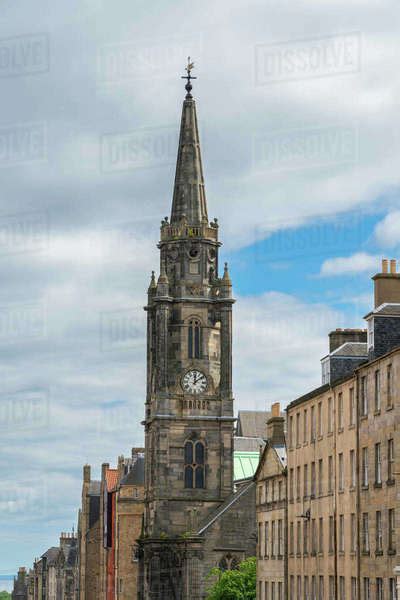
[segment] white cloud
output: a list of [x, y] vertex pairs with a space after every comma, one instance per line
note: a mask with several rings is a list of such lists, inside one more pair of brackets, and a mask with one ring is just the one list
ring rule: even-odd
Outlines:
[[378, 268], [379, 264], [379, 257], [362, 252], [359, 252], [347, 257], [339, 257], [325, 260], [321, 267], [320, 276], [324, 277], [353, 275], [363, 272], [371, 272], [372, 275]]
[[384, 248], [392, 248], [400, 245], [400, 210], [394, 210], [386, 215], [384, 219], [377, 224], [374, 231], [374, 236], [377, 243]]

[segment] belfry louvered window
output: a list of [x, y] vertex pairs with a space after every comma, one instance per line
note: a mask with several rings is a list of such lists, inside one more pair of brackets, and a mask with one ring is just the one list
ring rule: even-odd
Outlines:
[[189, 358], [201, 358], [201, 331], [200, 322], [197, 320], [189, 320], [188, 337], [188, 354]]
[[185, 462], [184, 477], [185, 488], [195, 488], [199, 489], [205, 487], [205, 447], [203, 441], [186, 441], [184, 448], [184, 458]]

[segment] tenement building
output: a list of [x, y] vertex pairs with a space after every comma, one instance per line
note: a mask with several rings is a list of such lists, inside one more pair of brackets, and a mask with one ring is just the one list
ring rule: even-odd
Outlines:
[[258, 537], [257, 550], [257, 564], [258, 598], [272, 598], [276, 600], [284, 600], [286, 595], [287, 559], [286, 546], [287, 548], [286, 537], [287, 503], [286, 499], [287, 485], [287, 475], [286, 464], [287, 460], [284, 427], [284, 419], [281, 415], [279, 403], [272, 405], [271, 416], [267, 422], [266, 443], [261, 455], [259, 465], [255, 474], [256, 488], [256, 508]]
[[[382, 273], [373, 276], [375, 287], [375, 307], [366, 317], [368, 330], [337, 330], [330, 334], [330, 353], [322, 362], [323, 385], [293, 401], [287, 408], [288, 422], [288, 598], [319, 600], [392, 600], [396, 599], [395, 567], [399, 564], [398, 555], [400, 544], [400, 468], [399, 459], [400, 413], [399, 398], [400, 376], [400, 275], [396, 273], [395, 261], [391, 261], [390, 272], [387, 261], [383, 261]], [[262, 600], [276, 600], [265, 595], [259, 595]]]
[[234, 426], [232, 380], [232, 285], [227, 266], [219, 277], [219, 229], [217, 219], [209, 223], [200, 149], [195, 102], [191, 93], [191, 63], [187, 68], [186, 96], [183, 105], [171, 216], [162, 220], [160, 242], [160, 273], [157, 283], [153, 274], [148, 292], [147, 315], [147, 394], [145, 408], [145, 502], [144, 525], [139, 548], [141, 600], [200, 600], [206, 597], [207, 577], [212, 567], [232, 568], [247, 556], [255, 554], [256, 539], [255, 500], [255, 485], [252, 479], [233, 489], [234, 451]]

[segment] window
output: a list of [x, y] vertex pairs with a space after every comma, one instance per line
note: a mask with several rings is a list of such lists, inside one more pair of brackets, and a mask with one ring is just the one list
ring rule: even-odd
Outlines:
[[381, 578], [376, 578], [376, 600], [383, 600], [383, 579]]
[[351, 488], [355, 488], [356, 484], [356, 467], [355, 454], [354, 450], [350, 450], [350, 478], [351, 478], [350, 482]]
[[267, 503], [269, 500], [269, 480], [266, 480], [265, 483], [265, 502]]
[[201, 333], [200, 322], [197, 320], [189, 320], [188, 337], [188, 354], [189, 358], [201, 358]]
[[290, 416], [289, 419], [289, 448], [293, 448], [293, 416]]
[[387, 388], [387, 407], [389, 408], [393, 406], [393, 373], [392, 366], [391, 364], [387, 366], [387, 384], [386, 382]]
[[269, 596], [268, 595], [269, 590], [268, 583], [270, 583], [266, 581], [265, 583], [264, 581], [264, 600], [269, 600]]
[[318, 436], [321, 437], [322, 437], [323, 433], [323, 425], [322, 406], [322, 402], [319, 402], [318, 405]]
[[360, 393], [361, 397], [361, 416], [367, 416], [368, 414], [368, 408], [367, 387], [367, 377], [362, 375], [361, 380], [361, 389]]
[[319, 496], [322, 496], [323, 494], [323, 459], [319, 459], [318, 465], [318, 473], [319, 471], [318, 478], [318, 492]]
[[364, 593], [363, 600], [371, 600], [370, 597], [370, 579], [368, 578], [364, 578], [363, 581], [363, 587]]
[[328, 493], [332, 493], [333, 491], [333, 458], [334, 457], [330, 456], [328, 458]]
[[283, 554], [283, 523], [282, 519], [279, 519], [278, 522], [278, 557], [282, 558]]
[[316, 519], [312, 519], [311, 522], [311, 553], [312, 555], [316, 555], [317, 549], [317, 538], [316, 523]]
[[333, 431], [333, 405], [332, 398], [328, 398], [328, 433], [332, 433]]
[[321, 576], [319, 578], [319, 588], [318, 599], [320, 600], [324, 600], [324, 578], [325, 577]]
[[370, 550], [369, 543], [369, 520], [368, 513], [363, 513], [362, 518], [362, 549], [363, 553], [367, 554]]
[[276, 545], [275, 532], [275, 521], [272, 521], [271, 524], [271, 557], [274, 558], [275, 556]]
[[315, 411], [315, 406], [312, 406], [311, 409], [311, 441], [314, 442], [316, 437], [316, 430]]
[[351, 513], [351, 526], [350, 537], [351, 535], [350, 541], [350, 545], [351, 551], [352, 553], [356, 552], [357, 534], [356, 521], [356, 517], [355, 513]]
[[381, 485], [382, 481], [381, 474], [381, 445], [382, 444], [379, 443], [375, 444], [375, 485]]
[[292, 501], [293, 501], [294, 497], [294, 481], [293, 483], [294, 477], [294, 469], [292, 468], [290, 469], [289, 478], [289, 500]]
[[328, 384], [330, 381], [330, 359], [328, 356], [325, 360], [321, 361], [322, 373], [322, 385]]
[[295, 590], [294, 586], [295, 580], [293, 575], [291, 575], [290, 578], [290, 596], [293, 598], [295, 598], [294, 594]]
[[339, 478], [338, 485], [339, 491], [344, 491], [344, 470], [343, 453], [340, 453], [338, 457], [339, 463]]
[[299, 411], [296, 415], [296, 446], [300, 446], [300, 414]]
[[344, 516], [343, 514], [339, 516], [339, 552], [344, 553], [345, 549], [344, 530]]
[[308, 442], [307, 433], [307, 409], [305, 409], [303, 413], [303, 442], [304, 444]]
[[329, 600], [335, 600], [335, 580], [333, 576], [329, 576]]
[[330, 515], [329, 520], [329, 553], [333, 553], [335, 545], [335, 540], [334, 521], [334, 517]]
[[265, 544], [264, 551], [264, 555], [267, 559], [269, 555], [269, 523], [267, 520], [264, 525], [264, 546]]
[[262, 497], [263, 489], [261, 484], [258, 488], [258, 504], [261, 504], [262, 502]]
[[282, 582], [278, 582], [278, 600], [283, 600], [283, 587]]
[[341, 391], [338, 395], [338, 429], [341, 430], [343, 429], [343, 395]]
[[260, 580], [259, 585], [259, 599], [261, 600], [262, 598], [262, 583]]
[[278, 499], [279, 501], [282, 500], [282, 482], [280, 479], [278, 482]]
[[388, 482], [392, 483], [394, 480], [394, 440], [389, 438], [388, 443]]
[[301, 576], [297, 576], [297, 599], [300, 600], [301, 600]]
[[275, 500], [275, 480], [273, 479], [271, 483], [271, 501], [274, 502]]
[[304, 478], [303, 487], [304, 497], [307, 497], [308, 495], [308, 466], [306, 463], [304, 466]]
[[362, 448], [362, 484], [364, 487], [368, 487], [368, 449], [369, 448], [366, 447]]
[[351, 580], [351, 600], [357, 600], [357, 579], [356, 577], [352, 577]]
[[324, 533], [323, 528], [323, 519], [321, 516], [319, 519], [319, 553], [322, 554], [323, 554], [324, 539], [323, 534]]
[[311, 579], [311, 599], [313, 600], [317, 600], [316, 587], [316, 577], [313, 575]]
[[293, 555], [294, 551], [294, 523], [292, 522], [290, 522], [289, 529], [289, 554]]
[[202, 441], [186, 441], [184, 448], [184, 457], [185, 461], [184, 478], [185, 488], [194, 488], [199, 489], [205, 487], [205, 447]]
[[369, 319], [367, 324], [368, 330], [368, 349], [370, 349], [374, 347], [374, 319], [372, 318], [370, 319]]
[[305, 576], [304, 579], [304, 600], [309, 600], [309, 581], [308, 576]]
[[390, 553], [395, 553], [396, 549], [395, 538], [396, 540], [395, 533], [395, 510], [393, 509], [389, 509], [388, 514], [388, 527], [389, 529], [388, 534], [388, 538], [389, 542], [388, 545], [388, 549]]
[[275, 582], [271, 582], [271, 600], [275, 600]]
[[297, 500], [300, 500], [301, 494], [301, 469], [299, 465], [296, 470], [296, 475], [297, 473], [296, 480], [296, 494]]
[[259, 554], [258, 552], [259, 558], [261, 558], [263, 557], [263, 553], [262, 534], [262, 523], [259, 523], [258, 530], [258, 546]]
[[375, 385], [374, 390], [374, 406], [375, 412], [380, 412], [381, 406], [380, 384], [380, 372], [381, 371], [377, 370], [375, 371], [374, 380]]
[[303, 554], [308, 554], [308, 549], [309, 545], [308, 538], [309, 533], [308, 532], [308, 527], [309, 523], [308, 520], [304, 520], [303, 529]]
[[345, 578], [342, 576], [340, 576], [339, 579], [339, 599], [341, 600], [345, 600]]
[[301, 555], [301, 521], [298, 521], [297, 524], [297, 532], [296, 547], [296, 551], [297, 555]]
[[381, 511], [376, 511], [376, 541], [375, 539], [376, 545], [376, 553], [382, 553], [383, 548], [382, 531], [382, 515]]
[[356, 413], [355, 406], [355, 399], [354, 388], [350, 388], [349, 393], [349, 426], [354, 426], [355, 424], [355, 411]]
[[389, 581], [389, 600], [397, 600], [397, 593], [396, 586], [396, 582], [394, 578], [390, 578]]
[[310, 476], [311, 480], [310, 482], [311, 486], [311, 497], [314, 498], [316, 493], [316, 473], [315, 462], [312, 462], [311, 465], [311, 472]]

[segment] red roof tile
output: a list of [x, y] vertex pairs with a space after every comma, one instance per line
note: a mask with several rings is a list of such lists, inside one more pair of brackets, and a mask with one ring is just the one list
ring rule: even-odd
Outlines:
[[106, 477], [107, 491], [109, 492], [115, 489], [118, 483], [118, 469], [108, 469], [106, 472]]

